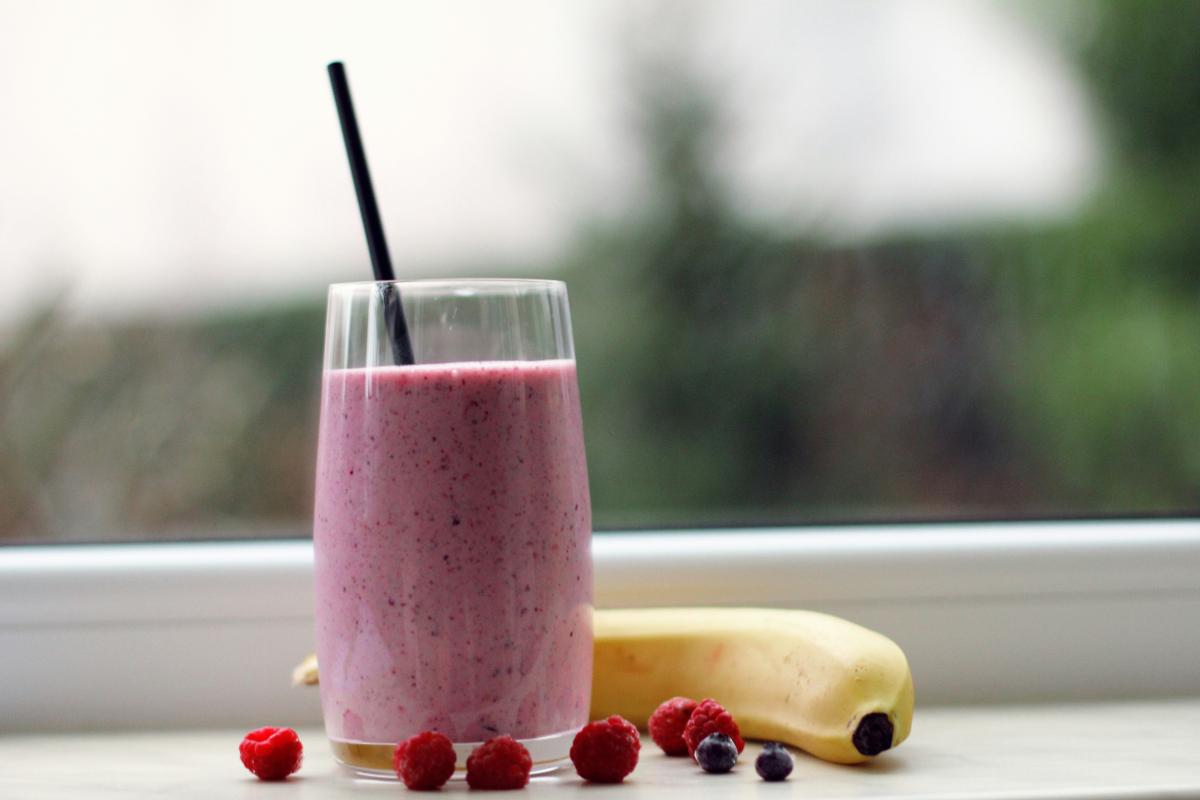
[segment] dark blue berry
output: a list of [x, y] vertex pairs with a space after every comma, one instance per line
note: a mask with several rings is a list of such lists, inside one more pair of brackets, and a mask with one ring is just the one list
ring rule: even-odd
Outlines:
[[767, 781], [781, 781], [786, 779], [793, 769], [793, 761], [791, 755], [783, 745], [777, 742], [770, 742], [765, 744], [762, 751], [755, 761], [755, 768], [760, 777]]
[[727, 735], [719, 733], [713, 733], [700, 742], [696, 750], [695, 757], [701, 768], [710, 773], [727, 773], [734, 767], [738, 757], [738, 751], [732, 738]]

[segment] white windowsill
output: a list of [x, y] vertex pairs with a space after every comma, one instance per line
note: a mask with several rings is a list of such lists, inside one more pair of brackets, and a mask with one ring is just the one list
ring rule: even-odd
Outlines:
[[[665, 533], [600, 534], [594, 541], [598, 606], [730, 604], [818, 608], [859, 621], [894, 638], [910, 656], [920, 705], [1200, 695], [1200, 521], [1024, 523]], [[135, 727], [253, 726], [274, 719], [296, 726], [320, 721], [316, 693], [289, 688], [289, 669], [311, 649], [311, 548], [308, 542], [247, 542], [0, 549], [0, 732]]]
[[[1200, 795], [1200, 772], [1195, 765], [1196, 728], [1200, 721], [1200, 701], [925, 709], [919, 712], [911, 739], [865, 767], [831, 765], [797, 753], [794, 771], [786, 784], [766, 784], [757, 778], [752, 765], [758, 746], [750, 743], [733, 774], [708, 776], [685, 759], [664, 757], [649, 740], [644, 742], [637, 769], [622, 786], [584, 785], [570, 768], [534, 781], [522, 797], [652, 800], [679, 797], [701, 800], [762, 797], [819, 799], [824, 798], [869, 797], [897, 800], [1065, 800], [1194, 798]], [[301, 728], [306, 758], [292, 785], [259, 784], [240, 766], [235, 746], [245, 730], [230, 728], [206, 731], [0, 736], [0, 792], [6, 796], [91, 800], [97, 798], [159, 795], [169, 789], [171, 798], [278, 798], [284, 795], [316, 799], [406, 795], [397, 785], [355, 783], [336, 767], [319, 728]], [[444, 789], [441, 796], [466, 796], [467, 788], [457, 781]]]

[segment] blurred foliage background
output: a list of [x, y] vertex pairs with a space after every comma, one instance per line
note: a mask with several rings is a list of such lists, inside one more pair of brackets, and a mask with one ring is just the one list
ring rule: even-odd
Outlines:
[[[572, 297], [596, 527], [1194, 513], [1200, 501], [1200, 127], [1200, 2], [1120, 1], [1088, 5], [1087, 24], [1050, 25], [1084, 76], [1103, 119], [1109, 150], [1103, 184], [1071, 220], [982, 225], [847, 243], [758, 218], [738, 207], [710, 152], [722, 135], [722, 94], [684, 59], [630, 51], [629, 110], [643, 153], [649, 192], [619, 216], [582, 221], [566, 251], [521, 273], [566, 278]], [[301, 305], [232, 312], [199, 320], [64, 324], [54, 304], [25, 320], [0, 353], [0, 538], [27, 540], [305, 534], [310, 514], [323, 297]]]

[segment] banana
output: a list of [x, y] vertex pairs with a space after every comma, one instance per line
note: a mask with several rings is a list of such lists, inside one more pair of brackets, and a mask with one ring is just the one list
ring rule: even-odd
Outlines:
[[293, 669], [292, 676], [292, 686], [311, 685], [317, 685], [319, 682], [319, 670], [317, 662], [316, 653], [309, 655], [299, 664]]
[[596, 611], [594, 619], [595, 651], [591, 714], [593, 719], [619, 714], [643, 729], [658, 704], [674, 695], [716, 699], [733, 715], [746, 738], [783, 741], [829, 762], [856, 764], [901, 743], [909, 734], [915, 695], [908, 663], [899, 647], [882, 635], [836, 617], [809, 611], [749, 608], [670, 608]]
[[[591, 708], [592, 720], [619, 714], [643, 729], [659, 703], [673, 696], [716, 699], [735, 717], [745, 738], [786, 742], [824, 760], [845, 764], [859, 763], [900, 744], [910, 733], [915, 694], [905, 654], [888, 638], [842, 619], [810, 611], [752, 608], [668, 608], [658, 609], [597, 610], [594, 615], [594, 666]], [[314, 656], [310, 656], [294, 672], [295, 683], [316, 684], [319, 678]]]

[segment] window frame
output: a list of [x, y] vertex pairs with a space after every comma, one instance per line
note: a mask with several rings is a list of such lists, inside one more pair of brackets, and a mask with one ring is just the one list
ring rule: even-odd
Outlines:
[[[598, 533], [594, 538], [597, 607], [660, 605], [765, 605], [819, 609], [858, 621], [895, 639], [910, 656], [921, 704], [1035, 701], [1200, 694], [1200, 562], [1200, 520], [969, 523], [656, 532]], [[289, 688], [290, 669], [312, 649], [311, 541], [289, 540], [11, 547], [0, 551], [0, 731], [253, 724], [276, 719], [294, 725], [319, 723], [317, 692]]]

